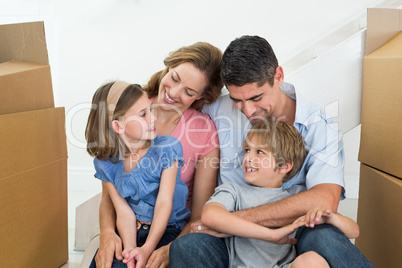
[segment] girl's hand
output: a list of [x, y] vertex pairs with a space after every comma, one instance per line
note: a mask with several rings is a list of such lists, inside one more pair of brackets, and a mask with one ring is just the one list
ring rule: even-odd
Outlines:
[[[129, 259], [130, 255], [130, 252], [134, 250], [133, 248], [127, 248], [123, 250], [122, 254], [124, 258], [123, 261], [123, 263], [125, 259]], [[132, 259], [126, 262], [126, 264], [127, 268], [135, 268], [135, 265], [134, 258], [130, 258]]]
[[310, 209], [304, 217], [305, 217], [305, 226], [307, 227], [314, 228], [315, 225], [318, 225], [324, 223], [328, 223], [330, 224], [333, 218], [334, 214], [331, 210], [327, 209], [322, 209], [317, 207], [317, 208]]
[[122, 256], [124, 256], [123, 263], [127, 263], [127, 267], [128, 267], [132, 268], [128, 265], [132, 262], [135, 263], [133, 267], [138, 268], [145, 268], [146, 263], [152, 252], [152, 250], [149, 250], [147, 247], [143, 246], [142, 247], [138, 247], [134, 249], [127, 249], [127, 253], [125, 249], [126, 254]]

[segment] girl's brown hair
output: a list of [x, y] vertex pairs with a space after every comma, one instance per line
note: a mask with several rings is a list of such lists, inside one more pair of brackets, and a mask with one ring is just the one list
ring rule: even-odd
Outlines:
[[251, 139], [254, 138], [257, 143], [252, 145], [264, 149], [272, 153], [276, 163], [275, 170], [288, 163], [293, 163], [293, 168], [283, 177], [283, 183], [291, 179], [299, 171], [302, 166], [307, 154], [307, 150], [305, 146], [305, 143], [301, 135], [294, 126], [282, 121], [264, 120], [260, 121], [252, 126], [243, 143], [243, 147], [248, 147]]
[[124, 157], [127, 151], [126, 146], [112, 128], [111, 123], [113, 120], [117, 120], [123, 116], [137, 101], [145, 93], [140, 85], [136, 84], [131, 84], [127, 86], [121, 94], [114, 109], [113, 116], [109, 116], [108, 112], [111, 108], [107, 102], [108, 93], [115, 82], [111, 82], [99, 87], [95, 93], [92, 100], [92, 105], [86, 126], [85, 135], [87, 142], [87, 152], [92, 156], [102, 160], [108, 160], [116, 162]]
[[154, 74], [144, 88], [147, 93], [149, 98], [154, 97], [158, 95], [160, 83], [162, 79], [168, 72], [170, 68], [174, 68], [185, 62], [193, 64], [196, 68], [204, 74], [208, 82], [201, 99], [195, 101], [190, 107], [197, 110], [201, 110], [204, 105], [214, 102], [221, 93], [221, 91], [223, 84], [221, 77], [221, 68], [222, 52], [217, 47], [205, 42], [198, 42], [192, 45], [183, 47], [175, 51], [170, 53], [168, 57], [164, 61], [166, 68]]

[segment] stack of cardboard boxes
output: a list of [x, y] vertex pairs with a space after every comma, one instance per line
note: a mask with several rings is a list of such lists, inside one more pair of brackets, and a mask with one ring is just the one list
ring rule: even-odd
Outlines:
[[67, 195], [67, 154], [65, 128], [65, 115], [64, 108], [54, 108], [52, 84], [47, 52], [43, 22], [0, 25], [0, 141], [1, 145], [0, 154], [0, 238], [0, 267], [58, 267], [64, 264], [68, 259]]
[[368, 16], [366, 46], [366, 55], [364, 59], [363, 74], [362, 118], [361, 123], [361, 141], [359, 155], [359, 161], [361, 162], [360, 185], [357, 220], [360, 227], [360, 236], [356, 241], [356, 245], [369, 260], [377, 267], [402, 267], [402, 259], [399, 255], [402, 248], [402, 10], [392, 9], [368, 9]]

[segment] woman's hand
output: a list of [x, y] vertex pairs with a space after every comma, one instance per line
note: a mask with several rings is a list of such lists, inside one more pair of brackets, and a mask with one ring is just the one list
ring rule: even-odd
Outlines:
[[162, 268], [169, 267], [169, 260], [170, 244], [167, 245], [162, 247], [161, 247], [153, 252], [148, 260], [146, 267], [147, 268]]
[[224, 233], [218, 232], [209, 228], [203, 224], [201, 220], [197, 220], [191, 224], [191, 233], [203, 233], [211, 235], [220, 238], [224, 238], [232, 236]]
[[123, 260], [122, 251], [122, 242], [119, 236], [114, 232], [109, 232], [107, 233], [101, 234], [100, 241], [100, 246], [95, 258], [96, 266], [99, 268], [110, 268], [112, 265], [113, 260], [114, 256], [115, 256], [117, 260], [121, 261]]

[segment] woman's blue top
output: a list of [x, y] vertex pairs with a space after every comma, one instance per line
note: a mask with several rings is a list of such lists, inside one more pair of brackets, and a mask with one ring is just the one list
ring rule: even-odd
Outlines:
[[182, 229], [190, 215], [190, 210], [186, 207], [186, 203], [188, 195], [188, 188], [180, 179], [181, 171], [184, 161], [182, 157], [183, 151], [181, 143], [175, 138], [171, 136], [157, 136], [152, 142], [151, 146], [132, 171], [128, 173], [124, 173], [124, 166], [122, 160], [116, 163], [109, 161], [104, 161], [94, 158], [94, 164], [96, 172], [94, 176], [99, 179], [106, 182], [111, 182], [122, 197], [126, 199], [139, 221], [152, 222], [156, 200], [158, 194], [161, 176], [163, 170], [173, 165], [174, 161], [179, 162], [179, 168], [177, 174], [171, 214], [168, 225], [173, 225], [177, 228]]

